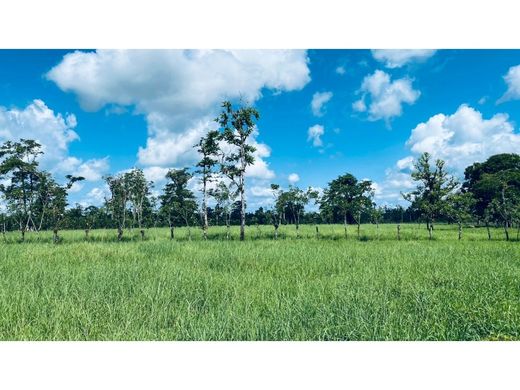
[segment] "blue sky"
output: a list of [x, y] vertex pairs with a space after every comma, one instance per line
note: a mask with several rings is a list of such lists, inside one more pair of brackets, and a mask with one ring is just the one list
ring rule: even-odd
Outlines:
[[270, 204], [268, 186], [272, 181], [286, 186], [291, 182], [303, 187], [325, 187], [329, 181], [346, 172], [375, 181], [377, 203], [393, 204], [400, 201], [400, 191], [406, 191], [413, 185], [409, 178], [411, 163], [423, 150], [445, 160], [452, 173], [460, 176], [465, 166], [500, 152], [520, 152], [518, 125], [520, 104], [520, 51], [516, 50], [380, 50], [238, 51], [174, 51], [0, 50], [0, 141], [22, 137], [39, 139], [48, 154], [42, 165], [62, 178], [66, 173], [83, 174], [88, 179], [70, 195], [71, 202], [100, 204], [106, 191], [101, 176], [139, 166], [162, 188], [161, 177], [169, 167], [190, 166], [197, 158], [191, 146], [212, 125], [222, 99], [238, 100], [242, 97], [256, 106], [261, 114], [257, 132], [251, 141], [258, 147], [257, 162], [248, 174], [250, 208]]

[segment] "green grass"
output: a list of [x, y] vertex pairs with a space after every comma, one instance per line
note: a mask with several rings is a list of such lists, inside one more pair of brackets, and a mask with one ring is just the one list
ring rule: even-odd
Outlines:
[[81, 231], [63, 231], [61, 244], [52, 244], [52, 233], [29, 233], [25, 243], [19, 243], [16, 232], [9, 233], [3, 242], [0, 236], [0, 339], [5, 340], [485, 340], [520, 340], [520, 242], [504, 241], [502, 229], [493, 229], [491, 242], [484, 228], [466, 228], [461, 242], [457, 240], [456, 226], [437, 225], [431, 242], [424, 226], [402, 225], [401, 241], [396, 241], [396, 225], [381, 225], [378, 239], [374, 225], [362, 225], [360, 241], [356, 239], [355, 227], [349, 226], [349, 238], [345, 240], [342, 226], [320, 226], [320, 238], [316, 240], [314, 226], [301, 226], [301, 238], [296, 239], [293, 225], [281, 227], [279, 240], [273, 240], [273, 229], [267, 226], [247, 228], [247, 242], [238, 242], [238, 229], [233, 228], [232, 240], [225, 240], [224, 228], [210, 228], [210, 240], [202, 241], [200, 229], [192, 229], [192, 240], [187, 239], [187, 229], [178, 229], [176, 241], [169, 241], [169, 229], [149, 229], [145, 241], [140, 241], [138, 231], [125, 232], [125, 242], [115, 242], [116, 231], [92, 231], [88, 243]]

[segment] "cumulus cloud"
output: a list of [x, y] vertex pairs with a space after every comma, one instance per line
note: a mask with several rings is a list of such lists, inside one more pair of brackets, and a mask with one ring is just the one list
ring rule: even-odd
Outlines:
[[455, 176], [462, 177], [466, 167], [476, 162], [482, 162], [494, 154], [503, 153], [517, 153], [520, 148], [520, 133], [515, 130], [506, 113], [498, 113], [488, 119], [484, 118], [481, 112], [463, 103], [452, 115], [440, 113], [431, 117], [425, 122], [419, 124], [412, 130], [409, 139], [405, 142], [412, 154], [397, 161], [394, 167], [387, 169], [385, 173], [385, 180], [380, 184], [381, 190], [375, 199], [397, 201], [401, 200], [400, 191], [406, 192], [415, 186], [410, 176], [414, 162], [419, 155], [425, 152], [430, 153], [434, 159], [444, 159], [447, 167]]
[[520, 134], [514, 131], [514, 127], [509, 121], [508, 114], [498, 113], [488, 119], [484, 119], [482, 113], [463, 103], [453, 115], [438, 114], [431, 117], [428, 121], [418, 124], [412, 131], [411, 135], [406, 144], [412, 152], [417, 154], [428, 152], [437, 158], [444, 159], [450, 167], [462, 172], [465, 167], [476, 161], [483, 161], [493, 154], [513, 152], [520, 150]]
[[67, 156], [69, 144], [73, 141], [80, 139], [74, 129], [77, 124], [75, 116], [71, 114], [65, 116], [50, 109], [42, 100], [36, 99], [25, 108], [21, 109], [15, 108], [9, 109], [0, 106], [0, 141], [4, 142], [8, 140], [17, 141], [22, 138], [27, 139], [33, 139], [40, 143], [45, 154], [41, 157], [41, 163], [47, 168], [52, 167]]
[[63, 91], [75, 93], [84, 109], [94, 111], [106, 106], [135, 107], [135, 111], [146, 116], [148, 127], [148, 138], [146, 146], [139, 149], [138, 158], [143, 165], [183, 165], [192, 163], [197, 157], [191, 149], [195, 140], [206, 131], [216, 114], [221, 100], [242, 98], [251, 103], [261, 98], [263, 88], [281, 92], [302, 89], [310, 80], [307, 52], [294, 50], [99, 50], [95, 52], [78, 51], [65, 55], [62, 61], [47, 73], [47, 78], [55, 82]]
[[506, 83], [508, 88], [504, 95], [497, 101], [497, 104], [508, 101], [512, 100], [516, 100], [520, 99], [520, 64], [509, 69], [507, 74], [503, 77]]
[[324, 115], [324, 111], [323, 110], [326, 103], [332, 98], [333, 94], [332, 92], [315, 92], [312, 98], [311, 105], [312, 112], [314, 116], [318, 116], [319, 117]]
[[387, 68], [398, 68], [403, 66], [411, 62], [421, 62], [426, 60], [431, 57], [435, 54], [436, 50], [424, 49], [375, 49], [377, 50], [372, 50], [372, 54], [375, 59], [380, 62], [384, 63]]
[[[0, 143], [8, 140], [15, 141], [22, 139], [33, 139], [42, 145], [43, 155], [40, 159], [40, 163], [43, 169], [50, 170], [55, 173], [79, 175], [93, 181], [100, 179], [102, 174], [108, 170], [108, 158], [84, 161], [80, 159], [69, 155], [69, 143], [80, 139], [75, 130], [77, 123], [77, 118], [72, 114], [66, 114], [56, 113], [41, 100], [37, 99], [23, 109], [13, 108], [9, 109], [0, 106]], [[76, 190], [81, 186], [77, 185]]]
[[95, 187], [89, 191], [85, 197], [78, 203], [84, 207], [93, 205], [94, 206], [99, 206], [103, 204], [105, 200], [105, 198], [109, 198], [110, 196], [108, 188], [106, 186], [102, 187]]
[[109, 162], [107, 157], [100, 159], [92, 159], [85, 161], [71, 156], [62, 160], [52, 171], [64, 174], [72, 174], [76, 176], [81, 176], [85, 178], [85, 180], [92, 181], [96, 181], [101, 180], [104, 174], [108, 173], [109, 169]]
[[318, 124], [313, 126], [308, 129], [308, 136], [307, 140], [312, 142], [313, 146], [315, 147], [319, 147], [323, 146], [323, 142], [322, 141], [321, 136], [323, 136], [324, 132], [325, 131], [323, 126]]
[[300, 179], [299, 175], [296, 173], [292, 173], [288, 175], [288, 180], [290, 184], [296, 184]]
[[[388, 122], [391, 118], [402, 115], [402, 107], [403, 103], [412, 104], [419, 98], [420, 94], [418, 90], [413, 89], [412, 80], [405, 78], [399, 79], [392, 81], [390, 75], [380, 70], [376, 70], [374, 73], [365, 77], [358, 93], [362, 94], [361, 99], [353, 103], [353, 110], [361, 112], [368, 111], [368, 119], [372, 121], [383, 119]], [[368, 109], [365, 101], [367, 98], [369, 101]]]
[[385, 170], [385, 178], [381, 183], [373, 182], [374, 194], [374, 198], [378, 203], [389, 204], [404, 203], [404, 200], [400, 192], [409, 192], [415, 185], [410, 175], [414, 160], [412, 156], [409, 156], [400, 160], [392, 167]]

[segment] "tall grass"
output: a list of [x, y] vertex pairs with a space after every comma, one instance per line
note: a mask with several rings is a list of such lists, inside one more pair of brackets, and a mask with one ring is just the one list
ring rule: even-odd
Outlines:
[[188, 238], [187, 229], [178, 229], [175, 241], [170, 241], [168, 229], [149, 229], [143, 242], [138, 231], [125, 233], [125, 242], [117, 242], [115, 231], [91, 231], [88, 242], [81, 231], [63, 231], [61, 244], [52, 244], [52, 233], [29, 234], [25, 243], [18, 243], [19, 236], [10, 232], [0, 244], [0, 339], [7, 340], [453, 340], [520, 339], [520, 248], [518, 242], [506, 242], [500, 229], [495, 229], [489, 242], [484, 228], [466, 228], [462, 240], [458, 241], [456, 226], [436, 225], [433, 241], [429, 241], [426, 229], [417, 229], [417, 225], [402, 225], [401, 240], [397, 242], [395, 225], [381, 225], [377, 237], [375, 225], [363, 225], [358, 241], [355, 228], [349, 228], [349, 237], [345, 240], [342, 226], [320, 226], [318, 239], [313, 226], [302, 226], [298, 240], [292, 226], [282, 226], [278, 240], [273, 240], [273, 229], [267, 226], [249, 227], [246, 242], [238, 242], [238, 229], [233, 229], [231, 240], [225, 240], [225, 228], [210, 228], [209, 240], [204, 241], [200, 230], [192, 229], [192, 240]]

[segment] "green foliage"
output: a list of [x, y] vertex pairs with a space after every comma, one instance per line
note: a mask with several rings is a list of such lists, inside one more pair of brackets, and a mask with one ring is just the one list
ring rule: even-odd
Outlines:
[[227, 143], [229, 149], [223, 152], [221, 163], [221, 172], [228, 177], [236, 188], [240, 198], [241, 240], [244, 240], [245, 224], [245, 176], [247, 167], [254, 163], [254, 153], [256, 149], [250, 142], [249, 138], [252, 134], [256, 125], [256, 121], [260, 118], [259, 113], [255, 108], [247, 106], [234, 109], [229, 101], [224, 101], [222, 105], [222, 110], [219, 116], [216, 120], [221, 128], [222, 139]]
[[320, 212], [330, 220], [334, 220], [335, 216], [339, 214], [342, 218], [345, 225], [347, 224], [347, 219], [350, 215], [354, 219], [358, 220], [360, 213], [367, 212], [371, 209], [372, 205], [373, 190], [371, 182], [367, 180], [359, 181], [351, 174], [347, 173], [330, 182], [325, 190], [322, 198], [320, 202]]
[[178, 226], [181, 224], [188, 226], [194, 221], [197, 210], [197, 205], [195, 196], [192, 191], [188, 189], [188, 181], [193, 177], [188, 171], [186, 167], [182, 169], [170, 169], [166, 175], [167, 183], [164, 188], [163, 193], [160, 197], [161, 205], [161, 213], [166, 216], [170, 227]]
[[414, 165], [414, 169], [411, 175], [413, 180], [418, 183], [417, 188], [413, 191], [403, 195], [404, 199], [412, 203], [412, 207], [418, 210], [429, 224], [435, 221], [437, 217], [444, 215], [448, 213], [447, 204], [446, 200], [451, 195], [458, 185], [457, 181], [453, 177], [449, 175], [445, 168], [445, 161], [438, 159], [435, 162], [434, 167], [431, 166], [431, 157], [429, 153], [423, 153]]
[[476, 200], [475, 211], [480, 218], [485, 217], [486, 210], [494, 199], [500, 199], [502, 189], [506, 184], [509, 192], [520, 192], [520, 155], [516, 154], [499, 154], [492, 156], [482, 163], [477, 162], [466, 168], [465, 173], [465, 180], [463, 184], [464, 190], [473, 193]]

